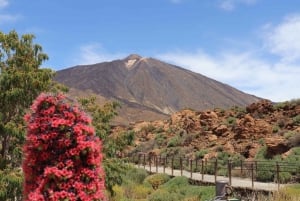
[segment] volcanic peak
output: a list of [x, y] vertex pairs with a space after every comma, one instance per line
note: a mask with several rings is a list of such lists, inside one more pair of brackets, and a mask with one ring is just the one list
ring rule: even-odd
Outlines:
[[130, 55], [124, 59], [125, 65], [128, 69], [131, 69], [134, 65], [135, 64], [140, 60], [143, 58], [139, 55], [137, 54], [132, 54]]

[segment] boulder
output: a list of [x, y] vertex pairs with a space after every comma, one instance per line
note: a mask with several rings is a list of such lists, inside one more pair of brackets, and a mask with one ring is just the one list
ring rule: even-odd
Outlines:
[[265, 143], [267, 147], [266, 154], [267, 157], [271, 157], [277, 155], [282, 154], [288, 151], [290, 148], [288, 144], [283, 137], [273, 137], [271, 138], [265, 138]]
[[220, 125], [214, 128], [213, 131], [215, 134], [219, 135], [219, 136], [228, 131], [228, 127], [226, 125], [222, 124], [223, 125]]

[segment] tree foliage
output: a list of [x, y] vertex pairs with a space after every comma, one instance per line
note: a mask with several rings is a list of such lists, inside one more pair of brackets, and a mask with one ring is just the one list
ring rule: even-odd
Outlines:
[[110, 122], [117, 114], [116, 109], [121, 105], [117, 102], [109, 102], [105, 104], [101, 107], [100, 105], [96, 103], [96, 97], [92, 96], [93, 97], [83, 98], [79, 98], [78, 100], [83, 107], [85, 111], [89, 112], [91, 114], [93, 121], [93, 127], [94, 125], [96, 131], [96, 135], [105, 142], [106, 141], [111, 129]]
[[132, 143], [134, 139], [134, 132], [127, 132], [121, 133], [115, 137], [110, 134], [111, 128], [110, 123], [113, 117], [117, 115], [116, 109], [121, 106], [116, 102], [108, 102], [102, 107], [96, 103], [96, 97], [90, 97], [88, 98], [83, 98], [79, 99], [79, 101], [83, 107], [85, 111], [89, 112], [92, 117], [93, 121], [93, 125], [96, 130], [96, 134], [102, 139], [103, 143], [103, 152], [105, 156], [103, 162], [103, 166], [106, 174], [106, 178], [105, 185], [106, 183], [106, 188], [112, 195], [114, 194], [113, 187], [118, 184], [119, 185], [122, 183], [123, 179], [122, 175], [126, 174], [128, 167], [119, 157], [118, 159], [118, 154], [123, 151], [124, 148]]
[[7, 165], [14, 167], [20, 165], [21, 155], [21, 151], [20, 147], [24, 140], [24, 126], [22, 118], [26, 109], [38, 95], [43, 91], [49, 90], [51, 86], [54, 73], [51, 69], [41, 69], [40, 67], [44, 61], [48, 59], [48, 57], [42, 50], [41, 46], [33, 43], [34, 35], [26, 34], [19, 37], [16, 31], [12, 31], [7, 34], [0, 32], [0, 144], [0, 166], [2, 169], [7, 167]]
[[20, 168], [17, 168], [12, 170], [10, 169], [0, 170], [0, 201], [10, 201], [21, 200], [22, 198], [22, 186], [23, 180], [22, 173]]
[[26, 110], [31, 104], [34, 99], [43, 91], [53, 90], [58, 91], [66, 91], [65, 87], [52, 81], [54, 73], [51, 69], [41, 68], [42, 63], [49, 58], [43, 51], [40, 45], [34, 43], [35, 36], [31, 34], [25, 34], [20, 37], [16, 31], [12, 31], [6, 34], [0, 31], [0, 200], [6, 201], [13, 200], [21, 200], [22, 183], [23, 179], [20, 169], [22, 154], [22, 146], [24, 142], [25, 126], [23, 119]]

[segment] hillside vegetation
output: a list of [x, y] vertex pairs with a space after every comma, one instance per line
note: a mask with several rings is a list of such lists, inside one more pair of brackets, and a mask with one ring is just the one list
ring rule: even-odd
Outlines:
[[293, 101], [275, 104], [267, 100], [263, 100], [257, 103], [254, 103], [244, 108], [238, 107], [233, 107], [227, 110], [217, 108], [213, 110], [197, 111], [186, 109], [172, 115], [168, 120], [147, 122], [140, 122], [127, 127], [114, 127], [115, 132], [122, 130], [134, 130], [136, 134], [135, 146], [127, 150], [128, 153], [139, 152], [147, 153], [152, 152], [169, 155], [173, 154], [195, 158], [199, 157], [209, 158], [216, 157], [218, 152], [225, 152], [231, 155], [238, 154], [246, 159], [253, 159], [259, 154], [261, 149], [264, 148], [266, 152], [264, 158], [272, 158], [280, 155], [283, 159], [292, 154], [292, 151], [300, 145], [300, 100]]
[[[154, 155], [183, 157], [193, 159], [217, 159], [221, 161], [232, 160], [241, 160], [248, 161], [255, 160], [284, 161], [296, 163], [300, 163], [300, 100], [295, 100], [287, 102], [275, 104], [267, 100], [263, 100], [259, 102], [251, 104], [245, 108], [235, 107], [226, 110], [217, 108], [213, 110], [197, 111], [186, 109], [172, 115], [168, 120], [147, 122], [140, 122], [127, 127], [115, 127], [113, 132], [115, 136], [119, 131], [130, 130], [135, 130], [135, 143], [126, 150], [126, 154], [130, 155], [138, 153], [146, 153]], [[289, 175], [287, 181], [292, 179], [292, 175]], [[269, 179], [275, 177], [271, 175]], [[293, 179], [300, 179], [297, 177]]]

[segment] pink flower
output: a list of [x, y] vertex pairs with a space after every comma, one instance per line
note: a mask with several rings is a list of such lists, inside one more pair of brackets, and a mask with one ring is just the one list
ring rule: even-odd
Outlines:
[[55, 96], [46, 94], [41, 94], [34, 102], [31, 108], [32, 112], [24, 117], [28, 125], [27, 128], [26, 142], [23, 149], [24, 153], [23, 169], [25, 177], [24, 196], [24, 201], [38, 201], [51, 200], [55, 201], [64, 200], [75, 201], [79, 200], [83, 201], [96, 200], [105, 200], [104, 191], [104, 172], [100, 165], [102, 160], [101, 146], [101, 142], [95, 135], [95, 131], [90, 125], [91, 119], [76, 106], [70, 106], [67, 99], [62, 95]]

